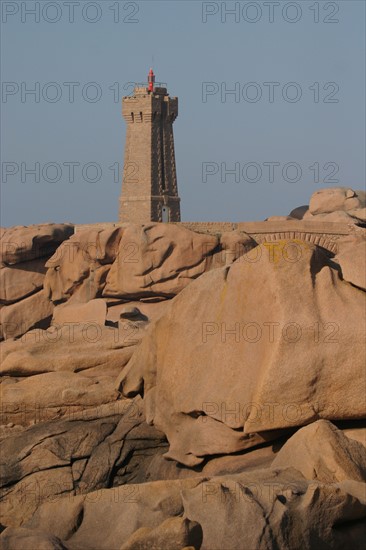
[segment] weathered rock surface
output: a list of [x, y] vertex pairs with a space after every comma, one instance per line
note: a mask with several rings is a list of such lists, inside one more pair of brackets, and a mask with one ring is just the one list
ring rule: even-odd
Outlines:
[[314, 215], [331, 213], [337, 211], [351, 211], [357, 209], [366, 207], [366, 193], [363, 191], [355, 191], [352, 189], [344, 187], [337, 187], [335, 188], [327, 188], [316, 191], [312, 196], [310, 200], [309, 209], [310, 213]]
[[363, 191], [355, 191], [352, 189], [344, 187], [336, 187], [334, 188], [327, 188], [316, 191], [311, 197], [309, 206], [301, 206], [291, 211], [290, 217], [297, 219], [323, 221], [338, 223], [343, 223], [358, 224], [366, 221], [366, 193]]
[[[10, 267], [4, 264], [0, 269], [0, 304], [6, 306], [2, 313], [5, 326], [0, 333], [1, 338], [16, 338], [35, 327], [48, 328], [54, 304], [58, 306], [54, 314], [54, 322], [64, 319], [68, 322], [80, 320], [92, 306], [85, 306], [84, 315], [82, 305], [103, 297], [105, 302], [117, 299], [129, 301], [133, 298], [145, 300], [170, 298], [207, 270], [230, 264], [256, 244], [254, 240], [246, 234], [238, 231], [225, 232], [217, 236], [197, 233], [175, 224], [153, 224], [144, 226], [125, 224], [120, 227], [88, 229], [71, 235], [74, 226], [34, 226], [27, 228], [13, 228], [5, 231], [4, 259], [10, 262], [23, 262]], [[11, 246], [7, 239], [16, 234], [19, 242]], [[38, 291], [37, 299], [23, 301]], [[22, 260], [39, 256], [43, 258], [31, 261]], [[104, 314], [101, 310], [97, 317], [100, 323]]]
[[47, 420], [65, 415], [68, 411], [94, 407], [117, 399], [118, 393], [115, 388], [115, 380], [121, 369], [129, 360], [146, 330], [146, 321], [121, 320], [117, 326], [103, 326], [94, 321], [82, 321], [80, 319], [53, 326], [46, 330], [30, 331], [19, 340], [2, 343], [2, 360], [0, 368], [0, 374], [7, 377], [1, 385], [2, 403], [2, 422], [28, 425], [33, 421], [37, 422], [37, 415]]
[[257, 244], [255, 240], [247, 234], [237, 230], [234, 231], [224, 232], [220, 235], [220, 251], [214, 254], [212, 267], [216, 268], [227, 265], [231, 265], [237, 259], [257, 246]]
[[158, 527], [152, 528], [143, 527], [139, 529], [122, 545], [120, 550], [144, 550], [148, 549], [155, 550], [159, 550], [163, 548], [168, 548], [171, 550], [181, 550], [188, 547], [195, 549], [201, 547], [202, 539], [202, 528], [197, 522], [193, 522], [187, 519], [178, 516], [170, 518], [162, 522]]
[[52, 255], [62, 242], [68, 239], [74, 233], [74, 226], [67, 224], [45, 224], [26, 227], [20, 226], [2, 230], [0, 242], [0, 297], [1, 311], [0, 340], [19, 337], [34, 327], [48, 328], [52, 316], [53, 306], [43, 288], [46, 270], [45, 264], [48, 257]]
[[121, 324], [121, 329], [113, 326], [109, 327], [100, 325], [94, 322], [78, 322], [74, 321], [52, 326], [46, 330], [38, 330], [30, 331], [19, 340], [2, 343], [2, 363], [0, 367], [0, 373], [4, 376], [22, 377], [57, 371], [79, 372], [89, 369], [103, 368], [100, 372], [109, 373], [108, 369], [114, 372], [119, 372], [124, 363], [124, 359], [127, 347], [131, 355], [134, 346], [140, 341], [145, 330], [143, 325], [127, 321]]
[[119, 242], [122, 236], [123, 228], [103, 229], [83, 231], [74, 235], [60, 246], [56, 252], [48, 261], [46, 265], [48, 269], [45, 282], [45, 288], [53, 302], [63, 302], [70, 298], [74, 293], [78, 293], [78, 302], [85, 302], [100, 296], [105, 284], [106, 277], [109, 270], [109, 266], [115, 259], [118, 252]]
[[[273, 548], [283, 549], [294, 548], [320, 549], [333, 548], [340, 548], [351, 541], [360, 549], [360, 538], [366, 531], [362, 524], [365, 513], [365, 502], [340, 487], [304, 479], [298, 471], [290, 469], [284, 470], [259, 470], [246, 474], [209, 479], [193, 489], [183, 491], [183, 502], [185, 515], [201, 525], [203, 533], [202, 549], [218, 550], [223, 548], [240, 550], [244, 548], [262, 549]], [[352, 526], [352, 519], [357, 526]]]
[[45, 264], [45, 259], [38, 259], [33, 261], [23, 262], [12, 267], [2, 266], [0, 268], [0, 303], [7, 305], [18, 301], [32, 294], [43, 287], [43, 283], [46, 271]]
[[[340, 223], [355, 224], [362, 222], [363, 220], [352, 214], [351, 215], [351, 211], [344, 211], [342, 210], [329, 213], [323, 213], [314, 215], [309, 212], [305, 213], [303, 217], [304, 221], [311, 221], [311, 220], [328, 222], [335, 223]], [[357, 212], [361, 212], [361, 209], [356, 211]]]
[[125, 224], [119, 228], [86, 230], [79, 232], [62, 244], [47, 263], [48, 270], [45, 282], [45, 287], [51, 299], [56, 303], [71, 299], [76, 302], [86, 302], [102, 295], [106, 298], [122, 298], [126, 300], [154, 297], [173, 297], [205, 271], [230, 263], [256, 245], [255, 241], [247, 234], [237, 231], [225, 232], [221, 235], [201, 234], [175, 224], [157, 224], [143, 225]]
[[30, 376], [18, 381], [9, 379], [8, 383], [2, 385], [2, 423], [6, 424], [10, 422], [17, 424], [28, 425], [34, 422], [39, 418], [43, 420], [67, 415], [69, 411], [87, 409], [116, 400], [117, 394], [113, 387], [113, 381], [114, 377], [109, 374], [95, 378], [84, 374], [65, 371], [59, 371]]
[[[324, 549], [361, 548], [366, 537], [366, 462], [364, 370], [365, 287], [365, 240], [360, 222], [365, 220], [365, 198], [362, 193], [339, 187], [315, 194], [307, 207], [296, 208], [289, 217], [270, 217], [267, 225], [235, 224], [158, 224], [90, 227], [72, 236], [73, 226], [36, 226], [2, 230], [2, 253], [0, 267], [0, 308], [7, 341], [1, 344], [1, 382], [2, 402], [0, 440], [2, 446], [0, 487], [2, 535], [0, 544], [3, 549], [110, 550], [161, 550]], [[314, 241], [332, 253], [294, 237], [311, 239], [294, 219], [344, 221], [341, 226], [317, 223]], [[293, 241], [277, 241], [290, 235]]]
[[362, 421], [361, 423], [356, 423], [356, 427], [352, 422], [347, 424], [347, 425], [342, 427], [342, 431], [347, 437], [360, 443], [366, 448], [366, 421]]
[[293, 467], [302, 473], [306, 479], [315, 479], [327, 483], [338, 482], [350, 479], [361, 482], [366, 480], [366, 450], [362, 444], [347, 437], [329, 421], [321, 420], [301, 429], [289, 439], [281, 449], [272, 463], [272, 468], [284, 468]]
[[0, 311], [0, 331], [4, 339], [15, 338], [21, 336], [33, 328], [44, 328], [49, 327], [54, 307], [52, 303], [48, 298], [43, 289], [13, 304], [2, 307]]
[[112, 297], [137, 298], [145, 296], [174, 296], [179, 292], [189, 283], [208, 269], [208, 262], [212, 261], [212, 253], [219, 243], [218, 237], [210, 235], [202, 235], [174, 225], [152, 224], [143, 226], [130, 225], [125, 229], [120, 244], [118, 256], [107, 277], [107, 283], [102, 295]]
[[164, 435], [158, 432], [144, 422], [140, 400], [124, 400], [76, 412], [71, 410], [65, 419], [54, 422], [48, 422], [43, 418], [38, 418], [39, 423], [19, 433], [8, 437], [2, 441], [2, 454], [1, 475], [1, 523], [13, 527], [18, 526], [31, 517], [42, 502], [54, 502], [64, 495], [75, 495], [118, 484], [147, 481], [149, 474], [149, 466], [152, 459], [159, 451], [161, 446], [164, 451], [167, 445]]
[[357, 239], [349, 239], [345, 242], [343, 244], [340, 251], [335, 258], [335, 261], [340, 265], [342, 272], [342, 276], [344, 280], [362, 289], [366, 290], [366, 238], [359, 238]]
[[[23, 524], [21, 529], [7, 528], [0, 537], [5, 541], [12, 541], [11, 548], [26, 535], [46, 537], [70, 550], [78, 548], [108, 550], [112, 548], [134, 549], [161, 548], [182, 549], [184, 545], [203, 550], [241, 550], [245, 548], [265, 549], [272, 548], [284, 549], [303, 547], [307, 549], [341, 549], [348, 545], [356, 550], [361, 549], [366, 530], [366, 505], [365, 484], [357, 480], [364, 459], [355, 450], [354, 442], [343, 436], [329, 423], [320, 420], [313, 430], [316, 453], [308, 454], [305, 473], [293, 467], [272, 467], [233, 475], [153, 482], [136, 485], [125, 485], [45, 502]], [[346, 461], [340, 459], [346, 479], [337, 482], [338, 473], [332, 471], [334, 464], [333, 457], [329, 461], [325, 452], [322, 458], [323, 469], [317, 469], [322, 446], [323, 430], [337, 438]], [[310, 426], [298, 431], [281, 450], [300, 444], [302, 449], [311, 441]], [[312, 467], [321, 475], [314, 479]]]
[[289, 216], [296, 219], [309, 221], [310, 220], [345, 223], [358, 224], [366, 221], [366, 195], [365, 191], [356, 191], [350, 188], [344, 187], [329, 188], [321, 189], [312, 194], [309, 205], [298, 207], [291, 211]]
[[280, 221], [290, 221], [293, 219], [290, 215], [288, 216], [271, 216], [265, 219], [267, 220], [264, 221], [270, 221], [268, 222], [275, 221], [273, 222]]
[[85, 303], [73, 303], [61, 304], [54, 309], [53, 315], [52, 324], [60, 326], [67, 324], [73, 324], [77, 325], [89, 323], [93, 323], [102, 328], [105, 324], [107, 313], [107, 305], [105, 301], [101, 299], [93, 299]]
[[[228, 268], [218, 269], [204, 275], [173, 300], [166, 313], [153, 325], [118, 380], [117, 387], [128, 397], [140, 392], [144, 397], [147, 420], [166, 434], [170, 444], [168, 456], [187, 465], [197, 464], [207, 455], [235, 452], [253, 446], [274, 437], [273, 430], [303, 425], [320, 418], [331, 419], [364, 418], [366, 410], [366, 402], [363, 388], [365, 347], [363, 336], [366, 294], [342, 280], [335, 264], [315, 246], [301, 242], [286, 241], [272, 246], [268, 243], [258, 247], [258, 262], [246, 262], [245, 255]], [[291, 246], [298, 254], [287, 254]]]
[[7, 264], [16, 264], [38, 258], [50, 256], [58, 248], [61, 243], [69, 238], [74, 232], [74, 226], [70, 224], [40, 224], [42, 225], [20, 226], [16, 226], [4, 229], [2, 232], [0, 242], [0, 262]]
[[1, 538], [1, 546], [2, 550], [17, 550], [21, 548], [23, 550], [67, 550], [67, 549], [58, 538], [43, 532], [35, 532], [30, 529], [20, 528], [16, 529], [8, 528]]

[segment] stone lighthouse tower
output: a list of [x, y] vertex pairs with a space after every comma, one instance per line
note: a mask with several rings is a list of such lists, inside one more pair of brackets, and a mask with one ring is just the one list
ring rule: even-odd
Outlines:
[[155, 83], [155, 76], [151, 68], [147, 83], [137, 84], [134, 89], [133, 95], [124, 97], [122, 101], [122, 113], [127, 125], [124, 165], [119, 214], [120, 221], [139, 223], [180, 221], [180, 200], [178, 196], [173, 131], [173, 123], [178, 114], [178, 98], [169, 96], [166, 85], [161, 83]]

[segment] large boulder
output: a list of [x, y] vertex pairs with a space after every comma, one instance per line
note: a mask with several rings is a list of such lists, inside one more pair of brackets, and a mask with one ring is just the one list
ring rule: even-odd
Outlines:
[[314, 215], [331, 213], [337, 211], [351, 211], [357, 209], [366, 207], [366, 195], [364, 191], [355, 191], [352, 189], [344, 187], [336, 187], [334, 188], [327, 188], [316, 191], [312, 196], [310, 200], [309, 209], [310, 213]]
[[[115, 389], [115, 380], [122, 367], [128, 362], [146, 330], [148, 323], [143, 319], [120, 319], [116, 326], [103, 326], [94, 316], [96, 304], [90, 303], [81, 306], [83, 315], [67, 317], [65, 312], [60, 324], [55, 324], [46, 330], [35, 330], [27, 332], [21, 339], [2, 343], [2, 358], [0, 373], [5, 379], [2, 385], [2, 421], [5, 425], [9, 423], [28, 425], [39, 418], [48, 419], [64, 416], [70, 410], [75, 411], [91, 408], [117, 399], [118, 393]], [[97, 303], [98, 316], [102, 305], [102, 314], [105, 315], [105, 302]], [[76, 307], [68, 306], [65, 310], [69, 309], [73, 312]], [[87, 311], [89, 305], [94, 306]]]
[[[138, 399], [117, 401], [93, 409], [70, 413], [64, 420], [39, 422], [27, 429], [9, 436], [2, 441], [1, 480], [0, 484], [1, 516], [1, 523], [13, 527], [21, 525], [24, 521], [32, 516], [42, 502], [55, 501], [63, 494], [72, 495], [89, 492], [108, 486], [117, 481], [121, 484], [130, 481], [147, 481], [150, 461], [159, 452], [162, 445], [164, 450], [166, 445], [165, 436], [146, 424], [142, 412], [141, 401]], [[28, 492], [29, 498], [23, 498]], [[133, 472], [138, 468], [139, 473]]]
[[19, 337], [31, 329], [36, 327], [45, 328], [49, 326], [53, 310], [53, 304], [48, 298], [48, 293], [43, 291], [46, 269], [45, 265], [48, 257], [52, 255], [62, 242], [67, 241], [74, 231], [74, 226], [70, 224], [45, 224], [26, 227], [18, 226], [2, 230], [0, 242], [0, 304], [1, 308], [0, 340]]
[[74, 411], [87, 410], [116, 400], [118, 396], [113, 387], [113, 377], [109, 375], [93, 377], [85, 373], [76, 373], [65, 371], [57, 371], [27, 377], [19, 380], [9, 378], [2, 386], [1, 397], [2, 401], [1, 420], [3, 424], [14, 423], [26, 426], [36, 422], [66, 416]]
[[275, 431], [303, 425], [318, 419], [349, 419], [364, 418], [366, 410], [364, 390], [365, 372], [364, 368], [365, 346], [363, 334], [365, 329], [366, 294], [342, 280], [339, 269], [317, 246], [300, 241], [279, 241], [263, 244], [250, 253], [250, 262], [245, 255], [229, 266], [207, 273], [184, 290], [171, 303], [166, 312], [151, 327], [116, 383], [126, 397], [141, 393], [144, 397], [147, 420], [166, 434], [170, 444], [168, 457], [188, 465], [199, 464], [207, 455], [231, 453], [254, 446], [276, 436]]
[[74, 226], [70, 224], [40, 224], [42, 225], [20, 226], [14, 226], [3, 230], [1, 235], [0, 244], [0, 261], [6, 264], [14, 264], [52, 255], [61, 243], [69, 238], [74, 232]]
[[0, 266], [0, 303], [7, 305], [18, 301], [34, 293], [42, 288], [46, 272], [45, 263], [45, 259], [38, 259], [32, 261], [24, 262], [8, 267], [4, 265]]
[[130, 300], [134, 299], [169, 298], [174, 296], [204, 272], [220, 266], [229, 264], [256, 245], [255, 241], [246, 233], [235, 231], [214, 235], [194, 232], [180, 225], [156, 223], [146, 225], [124, 224], [117, 228], [101, 229], [87, 229], [76, 234], [60, 246], [46, 264], [48, 270], [44, 284], [46, 291], [54, 303], [68, 301], [75, 303], [84, 303], [101, 296], [108, 300], [117, 299]]
[[158, 481], [149, 483], [124, 485], [110, 489], [101, 489], [88, 494], [71, 497], [44, 504], [25, 525], [37, 531], [41, 529], [57, 536], [62, 540], [67, 539], [67, 544], [75, 548], [119, 549], [137, 530], [144, 527], [152, 530], [168, 519], [182, 515], [183, 509], [181, 491], [198, 485], [200, 480], [188, 479], [176, 481]]
[[245, 548], [258, 550], [300, 548], [311, 550], [341, 549], [349, 543], [353, 548], [361, 549], [362, 537], [366, 535], [366, 527], [362, 525], [366, 514], [366, 502], [362, 494], [365, 484], [359, 483], [353, 487], [309, 481], [302, 477], [298, 471], [293, 469], [284, 470], [259, 470], [233, 476], [226, 476], [204, 480], [196, 487], [182, 491], [182, 496], [185, 515], [200, 525], [203, 533], [203, 549], [218, 550], [241, 550]]
[[[341, 550], [347, 544], [356, 549], [361, 549], [366, 530], [366, 511], [365, 484], [357, 480], [364, 460], [355, 449], [354, 442], [339, 435], [337, 429], [325, 423], [319, 423], [320, 432], [313, 431], [316, 453], [306, 451], [306, 470], [298, 452], [294, 454], [300, 468], [275, 466], [243, 472], [239, 474], [153, 482], [120, 486], [66, 498], [54, 498], [41, 504], [32, 516], [29, 512], [20, 529], [7, 528], [0, 537], [5, 541], [12, 539], [14, 548], [24, 535], [53, 537], [67, 548], [100, 549], [118, 548], [128, 549], [167, 548], [181, 550], [188, 543], [193, 549], [238, 550], [245, 548], [285, 550], [289, 548], [322, 549], [332, 548]], [[312, 439], [308, 427], [296, 433], [281, 450], [288, 449], [281, 458], [292, 462], [291, 452], [298, 444], [303, 451]], [[329, 433], [340, 442], [344, 458], [337, 459], [336, 453], [329, 457], [327, 452], [323, 453], [322, 468], [318, 468], [324, 432], [328, 443]], [[337, 481], [337, 475], [328, 475], [342, 463], [342, 481]], [[43, 447], [54, 450], [59, 448], [46, 443]], [[312, 468], [320, 474], [315, 480]], [[77, 449], [75, 443], [69, 446]]]
[[324, 420], [320, 420], [301, 429], [288, 440], [278, 453], [271, 465], [274, 469], [292, 467], [297, 469], [308, 479], [316, 479], [325, 483], [340, 482], [349, 479], [360, 481], [366, 481], [366, 454], [365, 447], [359, 442], [349, 438], [331, 422]]
[[30, 331], [19, 340], [2, 342], [2, 360], [0, 368], [0, 376], [20, 377], [20, 378], [57, 371], [80, 372], [93, 369], [92, 373], [106, 374], [117, 373], [124, 364], [125, 358], [125, 351], [129, 350], [126, 357], [130, 357], [133, 350], [140, 340], [145, 332], [146, 323], [127, 321], [121, 321], [119, 326], [104, 326], [95, 321], [70, 319], [59, 325], [55, 324], [45, 330], [36, 330]]
[[34, 328], [47, 328], [50, 324], [54, 307], [52, 303], [43, 289], [15, 303], [8, 305], [2, 307], [0, 311], [0, 330], [1, 334], [4, 339], [15, 338], [23, 335], [30, 330]]
[[[25, 533], [34, 540], [45, 538], [71, 549], [80, 548], [86, 550], [119, 548], [126, 550], [166, 549], [183, 550], [182, 543], [190, 545], [183, 548], [198, 550], [239, 550], [253, 548], [257, 550], [298, 548], [324, 550], [330, 549], [341, 550], [347, 545], [356, 550], [361, 550], [365, 535], [366, 502], [363, 496], [364, 483], [327, 484], [305, 480], [297, 470], [288, 469], [280, 471], [260, 470], [234, 476], [156, 482], [105, 489], [83, 495], [56, 499], [41, 506], [30, 520], [19, 529], [7, 528], [0, 536], [1, 543], [11, 540], [10, 550], [21, 547]], [[53, 546], [58, 550], [63, 546]]]
[[140, 226], [131, 224], [125, 230], [119, 245], [119, 252], [116, 259], [109, 272], [103, 295], [111, 297], [138, 298], [146, 296], [173, 296], [178, 293], [193, 280], [209, 269], [213, 252], [219, 243], [218, 237], [211, 235], [199, 234], [177, 225], [163, 224], [155, 224]]
[[50, 298], [55, 303], [66, 301], [76, 293], [76, 302], [86, 302], [101, 295], [110, 266], [115, 259], [118, 252], [119, 242], [122, 236], [123, 227], [104, 229], [99, 228], [78, 232], [66, 242], [62, 244], [48, 261], [46, 265], [48, 269], [45, 282], [45, 288]]
[[[366, 508], [365, 485], [360, 479], [366, 462], [360, 444], [347, 438], [332, 424], [322, 421], [301, 429], [287, 441], [270, 467], [217, 476], [198, 475], [194, 478], [138, 483], [131, 483], [133, 472], [131, 457], [135, 450], [141, 465], [148, 463], [148, 440], [158, 446], [162, 435], [144, 424], [140, 399], [107, 405], [88, 413], [88, 423], [83, 413], [68, 420], [37, 425], [5, 441], [5, 449], [8, 460], [4, 461], [1, 480], [3, 484], [2, 521], [6, 528], [0, 537], [2, 545], [10, 550], [21, 547], [31, 548], [31, 540], [49, 545], [44, 548], [82, 548], [86, 550], [120, 548], [125, 550], [170, 548], [181, 550], [185, 544], [194, 549], [235, 550], [247, 548], [284, 550], [297, 547], [341, 550], [346, 544], [360, 550], [366, 533]], [[119, 485], [114, 474], [119, 466], [127, 463], [125, 470], [130, 470], [130, 483]]]
[[366, 195], [365, 191], [354, 190], [346, 187], [336, 187], [317, 190], [311, 197], [309, 205], [298, 207], [292, 210], [289, 216], [296, 219], [308, 221], [315, 220], [336, 223], [360, 224], [366, 222]]

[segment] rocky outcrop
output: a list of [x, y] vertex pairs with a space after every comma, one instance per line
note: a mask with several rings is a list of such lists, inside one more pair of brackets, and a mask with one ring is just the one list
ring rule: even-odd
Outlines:
[[[252, 238], [240, 224], [149, 224], [145, 225], [123, 224], [119, 226], [91, 226], [74, 234], [72, 225], [49, 225], [12, 228], [3, 231], [2, 254], [3, 263], [0, 267], [0, 308], [5, 326], [0, 331], [0, 338], [18, 338], [34, 327], [48, 328], [53, 310], [53, 306], [85, 304], [92, 300], [103, 298], [107, 305], [114, 305], [119, 300], [125, 302], [170, 299], [203, 274], [219, 267], [229, 265], [255, 247], [259, 241], [270, 241], [287, 236], [303, 238], [333, 251], [337, 246], [334, 239], [329, 240], [320, 230], [314, 235], [301, 232], [301, 228], [290, 225], [291, 217], [286, 217], [289, 221], [288, 231], [283, 223], [265, 222], [269, 235], [263, 234], [263, 228], [257, 227], [259, 234]], [[251, 231], [256, 231], [256, 224], [249, 224]], [[36, 295], [38, 297], [28, 302], [23, 301]], [[274, 225], [277, 233], [270, 235]], [[69, 308], [67, 315], [73, 313]]]
[[66, 301], [74, 294], [77, 302], [86, 302], [100, 296], [105, 284], [105, 280], [110, 267], [117, 255], [119, 242], [123, 232], [122, 228], [98, 229], [77, 233], [59, 247], [57, 251], [47, 262], [48, 271], [46, 276], [45, 287], [51, 300], [56, 303]]
[[0, 303], [6, 305], [16, 302], [34, 293], [42, 288], [46, 271], [45, 263], [45, 259], [41, 258], [36, 260], [24, 262], [8, 267], [4, 265], [0, 267]]
[[296, 208], [290, 212], [290, 217], [297, 219], [310, 220], [321, 220], [331, 222], [355, 223], [357, 224], [366, 222], [366, 195], [365, 191], [356, 191], [350, 188], [344, 187], [337, 187], [333, 188], [327, 188], [316, 191], [311, 197], [309, 205]]
[[127, 300], [153, 298], [170, 298], [176, 295], [192, 281], [207, 271], [230, 263], [256, 245], [255, 241], [244, 233], [236, 231], [225, 232], [221, 235], [200, 234], [175, 224], [152, 224], [143, 226], [130, 224], [126, 224], [118, 228], [96, 229], [78, 233], [61, 245], [53, 257], [49, 259], [46, 265], [49, 269], [46, 276], [45, 287], [52, 301], [57, 303], [69, 300], [73, 302], [86, 302], [102, 295], [105, 299], [117, 298]]
[[[240, 474], [124, 485], [66, 498], [58, 497], [54, 501], [44, 503], [19, 528], [7, 528], [0, 537], [8, 549], [14, 548], [27, 536], [52, 541], [54, 548], [76, 548], [108, 550], [112, 548], [134, 549], [159, 548], [182, 549], [185, 544], [195, 549], [240, 550], [244, 548], [266, 549], [273, 548], [284, 549], [302, 547], [310, 549], [343, 548], [347, 545], [360, 550], [366, 531], [365, 523], [366, 513], [365, 484], [359, 481], [357, 472], [363, 467], [359, 462], [360, 455], [351, 441], [339, 435], [333, 425], [319, 422], [320, 434], [313, 430], [315, 451], [306, 459], [308, 475], [293, 467], [283, 467], [273, 464], [271, 468], [248, 471]], [[349, 458], [341, 464], [347, 479], [340, 481], [326, 473], [332, 472], [335, 464], [333, 458], [328, 462], [326, 453], [322, 458], [325, 475], [314, 479], [312, 468], [317, 469], [324, 434], [333, 433], [341, 447], [342, 456]], [[305, 433], [309, 428], [303, 428], [287, 444], [306, 448], [311, 434]]]
[[119, 247], [119, 253], [107, 277], [106, 285], [103, 292], [104, 296], [134, 299], [143, 297], [160, 296], [166, 296], [171, 297], [179, 293], [191, 280], [196, 278], [209, 269], [212, 258], [213, 251], [218, 247], [219, 241], [217, 237], [210, 235], [201, 235], [175, 225], [153, 224], [144, 226], [130, 225], [125, 229]]
[[43, 289], [13, 304], [2, 307], [0, 311], [1, 327], [1, 334], [3, 339], [15, 338], [23, 335], [33, 328], [44, 328], [49, 327], [53, 311], [53, 306]]
[[[165, 436], [144, 423], [144, 418], [141, 411], [141, 403], [138, 399], [121, 401], [77, 412], [70, 410], [65, 419], [53, 423], [38, 417], [36, 424], [24, 431], [10, 435], [2, 441], [2, 455], [7, 457], [1, 466], [1, 523], [10, 526], [19, 526], [32, 516], [42, 502], [56, 501], [63, 495], [74, 495], [89, 492], [116, 484], [124, 484], [134, 481], [147, 481], [150, 461], [161, 447], [166, 448]], [[27, 494], [31, 498], [23, 498]]]
[[253, 250], [248, 261], [244, 255], [227, 268], [216, 269], [193, 283], [174, 300], [164, 315], [153, 325], [118, 380], [117, 386], [128, 398], [139, 393], [144, 397], [147, 420], [166, 434], [170, 444], [168, 457], [188, 465], [198, 464], [208, 455], [236, 452], [259, 444], [275, 436], [273, 431], [304, 425], [320, 418], [329, 419], [365, 418], [366, 406], [363, 388], [365, 345], [362, 335], [364, 331], [365, 293], [343, 281], [338, 266], [315, 246], [301, 242], [285, 241], [274, 246], [268, 242], [256, 248], [257, 262], [253, 261]]
[[341, 269], [343, 279], [357, 287], [366, 290], [366, 238], [361, 236], [358, 238], [351, 238], [346, 240], [341, 243], [341, 247], [338, 254], [334, 259], [339, 265]]
[[[363, 194], [346, 189], [332, 189], [314, 195], [308, 208], [295, 209], [291, 216], [250, 223], [124, 224], [91, 226], [72, 235], [72, 226], [38, 226], [2, 230], [12, 247], [2, 245], [0, 272], [0, 309], [4, 341], [1, 345], [1, 455], [0, 496], [2, 533], [0, 537], [2, 549], [101, 550], [119, 549], [220, 550], [305, 548], [309, 550], [363, 548], [366, 513], [365, 482], [366, 473], [364, 337], [366, 304], [365, 231], [361, 226]], [[342, 218], [346, 224], [327, 223]]]
[[26, 426], [33, 422], [39, 422], [39, 418], [46, 420], [63, 416], [71, 411], [86, 410], [117, 399], [118, 393], [115, 388], [115, 380], [119, 372], [131, 357], [134, 350], [145, 333], [147, 321], [122, 319], [116, 326], [99, 325], [96, 321], [81, 320], [78, 318], [53, 326], [46, 330], [29, 331], [21, 340], [5, 342], [2, 346], [2, 361], [0, 369], [1, 375], [6, 377], [1, 387], [2, 407], [2, 424], [20, 424]]
[[361, 208], [365, 208], [366, 204], [366, 193], [363, 191], [355, 191], [352, 189], [344, 187], [338, 187], [336, 188], [328, 188], [319, 190], [314, 193], [310, 199], [309, 210], [312, 215], [327, 214], [338, 211], [342, 211], [351, 212]]
[[303, 428], [290, 438], [278, 453], [272, 464], [272, 468], [287, 468], [292, 467], [302, 473], [306, 479], [315, 479], [327, 483], [340, 482], [350, 479], [362, 482], [366, 481], [366, 453], [365, 446], [361, 443], [348, 438], [329, 421], [321, 420]]
[[16, 226], [4, 229], [2, 232], [0, 242], [0, 261], [7, 265], [11, 265], [41, 258], [51, 256], [63, 241], [67, 240], [74, 232], [74, 226], [70, 224], [40, 224], [42, 225], [20, 226]]
[[74, 232], [74, 226], [69, 224], [45, 224], [26, 227], [20, 226], [2, 230], [0, 242], [0, 302], [1, 306], [0, 317], [0, 340], [19, 337], [31, 329], [38, 327], [45, 328], [49, 326], [53, 310], [53, 306], [43, 288], [46, 270], [46, 261], [52, 255], [62, 242], [68, 239]]

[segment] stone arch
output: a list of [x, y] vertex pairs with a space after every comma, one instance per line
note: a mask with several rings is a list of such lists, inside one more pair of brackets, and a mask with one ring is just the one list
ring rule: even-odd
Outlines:
[[337, 241], [339, 237], [336, 235], [319, 234], [308, 232], [288, 231], [283, 232], [263, 234], [263, 233], [255, 235], [255, 234], [250, 235], [259, 243], [285, 240], [300, 240], [314, 244], [330, 252], [336, 254], [338, 251]]

